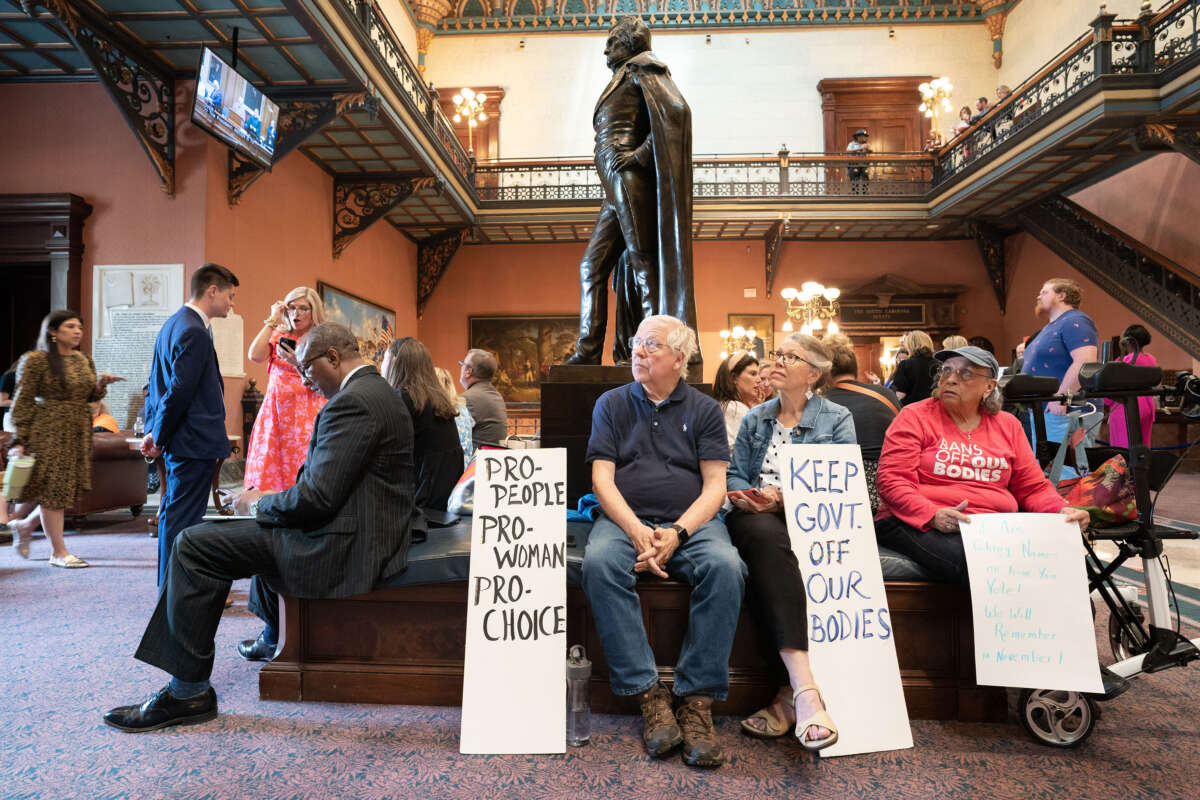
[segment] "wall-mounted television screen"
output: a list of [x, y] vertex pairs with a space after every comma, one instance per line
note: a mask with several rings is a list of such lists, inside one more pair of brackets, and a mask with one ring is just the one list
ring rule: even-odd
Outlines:
[[203, 48], [191, 117], [193, 122], [223, 142], [262, 166], [269, 168], [274, 158], [279, 106], [265, 95], [211, 50]]

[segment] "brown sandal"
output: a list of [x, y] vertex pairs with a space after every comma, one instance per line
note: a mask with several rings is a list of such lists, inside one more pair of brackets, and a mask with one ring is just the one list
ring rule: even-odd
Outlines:
[[[793, 726], [786, 718], [773, 713], [772, 707], [777, 703], [787, 706], [793, 706], [793, 697], [789, 686], [779, 690], [771, 705], [759, 710], [741, 722], [742, 729], [745, 734], [754, 738], [765, 739], [774, 739], [784, 737], [792, 730]], [[762, 729], [753, 724], [752, 720], [762, 720], [763, 724]]]

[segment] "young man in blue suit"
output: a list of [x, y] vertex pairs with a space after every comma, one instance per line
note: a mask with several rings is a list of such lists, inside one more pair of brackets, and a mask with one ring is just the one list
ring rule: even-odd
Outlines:
[[179, 531], [201, 522], [207, 507], [216, 459], [229, 457], [231, 450], [226, 432], [223, 386], [211, 332], [211, 318], [226, 317], [232, 309], [238, 280], [228, 268], [210, 263], [199, 267], [191, 278], [191, 299], [164, 324], [156, 339], [145, 407], [146, 434], [140, 449], [145, 458], [164, 458], [166, 478], [158, 515], [158, 538], [159, 546], [158, 585], [162, 586], [172, 546]]

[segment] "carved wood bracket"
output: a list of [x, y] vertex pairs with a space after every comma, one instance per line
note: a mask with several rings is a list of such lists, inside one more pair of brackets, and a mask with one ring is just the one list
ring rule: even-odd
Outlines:
[[1006, 313], [1006, 302], [1008, 286], [1005, 259], [1005, 234], [997, 228], [984, 222], [972, 221], [968, 226], [970, 234], [977, 244], [982, 259], [1002, 314]]
[[433, 184], [434, 178], [418, 177], [395, 177], [390, 179], [362, 180], [336, 180], [334, 186], [333, 243], [333, 257], [338, 259], [350, 242], [375, 222], [383, 217], [393, 208], [407, 199], [417, 190]]
[[1194, 162], [1200, 163], [1200, 131], [1192, 130], [1185, 130], [1177, 133], [1172, 141], [1171, 145], [1174, 150], [1186, 156]]
[[421, 318], [426, 305], [449, 265], [453, 257], [465, 239], [468, 228], [462, 227], [447, 230], [422, 240], [418, 243], [417, 301], [417, 317]]
[[765, 294], [769, 299], [772, 295], [773, 284], [779, 263], [784, 234], [786, 230], [787, 224], [784, 220], [777, 220], [767, 231], [764, 238], [765, 266]]
[[65, 34], [89, 62], [150, 158], [162, 181], [165, 193], [173, 196], [175, 187], [174, 156], [174, 79], [155, 65], [152, 57], [110, 29], [89, 11], [82, 10], [68, 0], [23, 0], [22, 5], [27, 16], [36, 17], [35, 6], [42, 6], [63, 24]]
[[[378, 99], [366, 92], [354, 92], [322, 95], [280, 100], [279, 105], [278, 140], [273, 163], [277, 163], [285, 156], [300, 145], [312, 134], [347, 112], [365, 108], [373, 111], [378, 106]], [[268, 170], [231, 149], [229, 157], [228, 200], [230, 206], [237, 205], [243, 193], [262, 175]]]

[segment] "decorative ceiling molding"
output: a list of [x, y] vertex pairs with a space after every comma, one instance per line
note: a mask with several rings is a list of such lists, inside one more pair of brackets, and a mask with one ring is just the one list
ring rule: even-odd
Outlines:
[[999, 70], [1002, 66], [1003, 48], [1003, 35], [1008, 11], [1014, 3], [1010, 3], [1005, 0], [981, 0], [982, 12], [987, 29], [992, 41], [992, 57], [995, 69]]
[[[784, 26], [819, 26], [982, 23], [986, 15], [979, 0], [895, 0], [885, 5], [874, 0], [866, 7], [837, 0], [454, 0], [453, 7], [433, 23], [423, 19], [415, 10], [419, 4], [425, 16], [437, 16], [426, 5], [442, 5], [446, 0], [407, 0], [420, 24], [436, 24], [436, 34], [526, 33], [576, 31], [606, 32], [620, 16], [636, 15], [655, 30], [776, 28]], [[993, 11], [1006, 12], [1020, 0], [996, 0]]]

